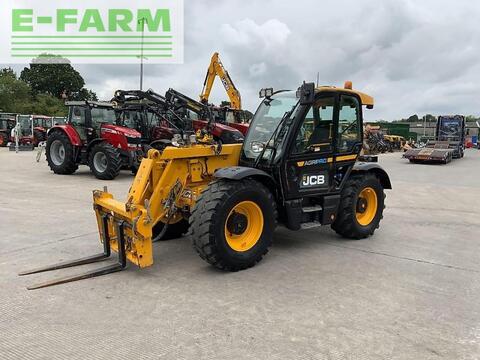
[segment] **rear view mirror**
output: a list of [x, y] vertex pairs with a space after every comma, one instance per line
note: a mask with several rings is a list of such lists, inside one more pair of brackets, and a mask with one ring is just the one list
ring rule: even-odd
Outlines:
[[304, 82], [300, 88], [298, 88], [296, 95], [300, 100], [300, 104], [303, 105], [308, 105], [313, 103], [314, 102], [315, 94], [315, 84], [313, 83], [306, 83]]

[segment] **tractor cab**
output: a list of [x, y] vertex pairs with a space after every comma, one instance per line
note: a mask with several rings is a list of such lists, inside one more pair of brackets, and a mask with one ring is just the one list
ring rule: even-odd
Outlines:
[[[373, 98], [365, 94], [352, 90], [348, 83], [345, 88], [328, 87], [306, 88], [307, 84], [296, 91], [279, 91], [264, 98], [256, 112], [250, 124], [251, 129], [247, 135], [242, 149], [240, 163], [246, 166], [255, 166], [271, 173], [283, 187], [283, 192], [286, 199], [312, 193], [338, 192], [346, 175], [352, 168], [361, 151], [363, 139], [363, 107], [373, 108]], [[308, 100], [304, 92], [311, 91]]]
[[41, 142], [46, 141], [47, 136], [47, 132], [52, 126], [52, 118], [47, 116], [39, 115], [17, 115], [17, 122], [19, 130], [19, 144], [22, 145], [32, 146], [30, 145], [37, 146]]
[[78, 135], [83, 144], [89, 144], [100, 139], [105, 139], [112, 143], [115, 147], [135, 150], [140, 143], [138, 131], [133, 127], [126, 126], [114, 108], [112, 104], [108, 102], [80, 101], [70, 101], [65, 103], [69, 108], [68, 117], [66, 125], [72, 127]]
[[9, 143], [11, 136], [12, 129], [15, 127], [16, 121], [16, 114], [10, 113], [0, 113], [0, 147], [5, 147]]

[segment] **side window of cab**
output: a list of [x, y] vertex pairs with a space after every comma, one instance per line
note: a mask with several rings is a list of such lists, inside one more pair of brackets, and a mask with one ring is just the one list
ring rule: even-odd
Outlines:
[[72, 106], [70, 112], [71, 110], [71, 122], [73, 126], [85, 126], [85, 109], [84, 107], [76, 106]]
[[348, 153], [352, 151], [354, 145], [361, 142], [361, 133], [362, 129], [360, 128], [361, 120], [361, 105], [356, 97], [347, 95], [342, 95], [340, 99], [339, 119], [338, 130], [338, 142], [337, 144], [338, 152], [343, 153]]
[[319, 149], [323, 152], [327, 152], [332, 150], [332, 146], [334, 117], [334, 112], [335, 100], [334, 96], [325, 96], [327, 97], [322, 97], [315, 101], [306, 116], [297, 134], [294, 153], [299, 154], [305, 152], [310, 151], [314, 148]]

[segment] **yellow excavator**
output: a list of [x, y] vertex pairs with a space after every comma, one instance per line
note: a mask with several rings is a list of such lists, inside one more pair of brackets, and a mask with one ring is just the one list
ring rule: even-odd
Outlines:
[[208, 104], [209, 97], [216, 77], [218, 76], [220, 79], [230, 100], [230, 107], [235, 110], [241, 110], [241, 97], [240, 93], [234, 84], [230, 76], [220, 60], [218, 52], [215, 52], [212, 57], [207, 72], [205, 79], [203, 88], [200, 97], [200, 101], [203, 103]]
[[222, 122], [241, 131], [245, 136], [248, 130], [248, 123], [250, 119], [248, 112], [242, 110], [241, 100], [241, 96], [239, 91], [234, 84], [229, 74], [220, 60], [218, 52], [215, 52], [212, 57], [206, 75], [201, 95], [200, 96], [200, 101], [205, 104], [208, 104], [211, 91], [216, 77], [218, 76], [222, 83], [230, 101], [227, 106], [216, 107], [214, 113], [218, 114], [218, 121]]
[[[275, 91], [271, 88], [260, 90], [262, 100], [250, 124], [251, 128], [242, 144], [228, 144], [214, 143], [209, 135], [201, 132], [185, 138], [176, 135], [170, 146], [161, 151], [150, 148], [147, 158], [143, 159], [125, 201], [118, 201], [105, 189], [93, 191], [93, 206], [96, 216], [103, 252], [96, 255], [23, 272], [20, 276], [106, 260], [113, 250], [118, 253], [118, 263], [71, 277], [57, 279], [28, 287], [34, 289], [102, 275], [124, 269], [128, 261], [142, 268], [153, 265], [153, 243], [172, 233], [179, 235], [188, 231], [194, 248], [201, 258], [216, 268], [228, 271], [237, 271], [252, 267], [262, 259], [271, 246], [276, 225], [280, 223], [291, 230], [307, 229], [322, 225], [330, 225], [335, 232], [346, 238], [361, 239], [371, 236], [379, 226], [384, 210], [384, 189], [391, 189], [390, 177], [377, 163], [360, 157], [363, 140], [363, 108], [373, 108], [373, 97], [352, 89], [351, 81], [343, 87], [315, 87], [313, 83], [305, 83], [295, 91]], [[320, 233], [312, 237], [313, 242]]]

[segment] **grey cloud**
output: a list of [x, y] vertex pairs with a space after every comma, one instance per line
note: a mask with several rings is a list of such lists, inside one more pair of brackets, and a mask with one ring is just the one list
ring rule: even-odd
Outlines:
[[[367, 112], [367, 119], [393, 119], [416, 113], [455, 113], [480, 114], [475, 104], [479, 94], [480, 69], [475, 58], [480, 49], [480, 30], [476, 20], [480, 14], [480, 6], [475, 2], [464, 0], [453, 2], [426, 0], [421, 1], [405, 0], [334, 0], [309, 0], [292, 2], [284, 0], [249, 1], [233, 0], [221, 2], [210, 0], [185, 1], [185, 63], [181, 65], [145, 65], [145, 86], [161, 91], [174, 87], [195, 97], [200, 93], [208, 63], [213, 52], [218, 50], [224, 63], [242, 94], [244, 106], [253, 111], [258, 103], [259, 87], [294, 88], [304, 80], [313, 81], [319, 71], [321, 84], [342, 85], [345, 80], [352, 80], [355, 87], [373, 95], [377, 101], [375, 110]], [[113, 93], [115, 86], [138, 87], [138, 65], [105, 66], [85, 65], [77, 66], [86, 79], [88, 86], [107, 98]], [[218, 103], [226, 97], [221, 85], [216, 82], [211, 100]]]

